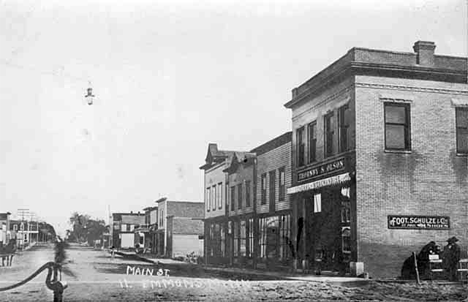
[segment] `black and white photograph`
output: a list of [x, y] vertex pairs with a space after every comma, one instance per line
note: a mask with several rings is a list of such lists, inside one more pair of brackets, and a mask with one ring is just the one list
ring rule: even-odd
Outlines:
[[0, 302], [77, 301], [468, 301], [468, 0], [0, 0]]

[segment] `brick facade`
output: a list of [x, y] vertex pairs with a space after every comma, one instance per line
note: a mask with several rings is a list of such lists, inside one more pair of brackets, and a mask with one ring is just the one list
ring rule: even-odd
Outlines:
[[[347, 54], [306, 82], [293, 90], [293, 98], [285, 106], [292, 109], [293, 140], [291, 201], [294, 219], [293, 229], [294, 245], [298, 248], [297, 266], [306, 269], [328, 263], [327, 270], [349, 270], [353, 273], [369, 272], [372, 277], [398, 277], [403, 260], [432, 240], [443, 246], [448, 238], [454, 236], [459, 237], [463, 256], [466, 256], [468, 237], [468, 167], [466, 154], [457, 154], [455, 108], [468, 107], [468, 88], [466, 84], [466, 59], [462, 58], [434, 55], [435, 43], [418, 41], [414, 47], [415, 53], [402, 53], [367, 49], [353, 48]], [[390, 215], [439, 216], [450, 217], [450, 228], [425, 229], [420, 226], [407, 229], [390, 229], [387, 220]], [[386, 122], [384, 106], [399, 106], [405, 110], [405, 121], [397, 125]], [[308, 125], [316, 121], [316, 160], [309, 160], [309, 134]], [[343, 150], [341, 128], [347, 122], [347, 148]], [[299, 134], [303, 126], [305, 130], [306, 147], [300, 147]], [[340, 119], [340, 107], [348, 105], [346, 122]], [[393, 148], [385, 147], [395, 141], [402, 142], [404, 137], [404, 147]], [[333, 242], [329, 242], [331, 228], [337, 234], [341, 231], [341, 243], [338, 235]], [[331, 217], [323, 222], [335, 220], [336, 224], [320, 222], [324, 216]], [[304, 152], [305, 162], [300, 166], [299, 157]], [[331, 156], [324, 156], [328, 147], [333, 151]], [[326, 140], [332, 140], [332, 146], [326, 146]], [[333, 131], [327, 131], [327, 122]], [[386, 134], [387, 127], [393, 131]]]
[[[468, 89], [466, 84], [457, 84], [405, 79], [397, 79], [360, 76], [356, 78], [356, 95], [357, 161], [356, 165], [358, 206], [357, 210], [358, 234], [358, 257], [367, 263], [367, 270], [374, 272], [374, 277], [399, 275], [400, 266], [402, 259], [413, 251], [418, 252], [422, 246], [432, 240], [443, 246], [448, 237], [455, 236], [459, 238], [462, 249], [466, 252], [468, 240], [468, 206], [467, 157], [456, 155], [455, 116], [454, 98], [468, 98]], [[406, 102], [410, 105], [411, 117], [411, 153], [385, 152], [384, 143], [384, 120], [383, 111], [384, 102]], [[388, 214], [409, 215], [437, 215], [450, 217], [450, 230], [396, 230], [387, 228], [387, 219]], [[389, 264], [387, 270], [382, 271], [379, 259], [385, 259]]]

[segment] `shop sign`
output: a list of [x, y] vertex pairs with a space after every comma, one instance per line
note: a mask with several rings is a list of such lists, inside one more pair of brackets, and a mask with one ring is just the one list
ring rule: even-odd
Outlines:
[[303, 181], [327, 174], [337, 171], [342, 170], [345, 166], [344, 158], [343, 158], [336, 160], [329, 163], [314, 167], [301, 172], [298, 172], [298, 182]]
[[449, 217], [445, 216], [423, 216], [401, 215], [388, 215], [388, 229], [420, 229], [439, 230], [443, 230], [450, 229], [450, 221]]
[[297, 193], [316, 189], [327, 186], [340, 184], [351, 180], [349, 173], [346, 173], [335, 176], [308, 183], [300, 185], [287, 189], [287, 193], [289, 194], [293, 194]]

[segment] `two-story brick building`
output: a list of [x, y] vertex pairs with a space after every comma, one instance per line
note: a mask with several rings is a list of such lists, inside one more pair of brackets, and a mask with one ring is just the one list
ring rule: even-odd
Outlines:
[[216, 144], [209, 144], [205, 165], [199, 168], [205, 170], [205, 256], [208, 264], [225, 264], [241, 266], [271, 268], [283, 265], [288, 265], [292, 258], [291, 231], [291, 211], [288, 197], [285, 190], [290, 186], [291, 164], [291, 132], [288, 132], [248, 152], [232, 151], [219, 151]]
[[204, 206], [204, 202], [182, 201], [169, 200], [165, 197], [157, 200], [158, 210], [158, 227], [156, 231], [156, 252], [159, 256], [172, 258], [181, 256], [183, 257], [193, 252], [195, 254], [200, 256], [203, 255], [203, 228]]
[[468, 95], [466, 58], [434, 55], [435, 43], [419, 41], [414, 44], [414, 52], [399, 52], [357, 48], [350, 49], [344, 56], [292, 91], [292, 99], [284, 105], [292, 111], [293, 138], [292, 143], [292, 187], [287, 190], [293, 209], [292, 241], [296, 249], [299, 266], [344, 271], [351, 269], [352, 273], [369, 272], [372, 277], [396, 277], [405, 258], [432, 240], [443, 246], [451, 235], [458, 237], [465, 257], [468, 240]]
[[291, 146], [292, 132], [287, 132], [282, 135], [257, 147], [250, 152], [256, 153], [255, 188], [255, 200], [257, 201], [255, 207], [256, 219], [255, 223], [256, 227], [255, 240], [257, 244], [256, 257], [256, 266], [260, 268], [283, 268], [292, 265], [291, 261], [295, 253], [291, 237], [292, 215], [290, 204], [290, 199], [285, 190], [291, 186]]

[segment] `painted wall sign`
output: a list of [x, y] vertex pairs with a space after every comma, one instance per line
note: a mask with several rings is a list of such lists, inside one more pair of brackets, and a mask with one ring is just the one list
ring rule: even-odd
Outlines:
[[341, 158], [329, 163], [314, 167], [301, 172], [298, 172], [298, 181], [303, 181], [314, 178], [315, 177], [323, 175], [343, 169], [345, 166], [344, 158]]
[[418, 229], [441, 230], [445, 230], [450, 229], [450, 221], [449, 217], [445, 216], [424, 216], [402, 215], [388, 215], [388, 229]]

